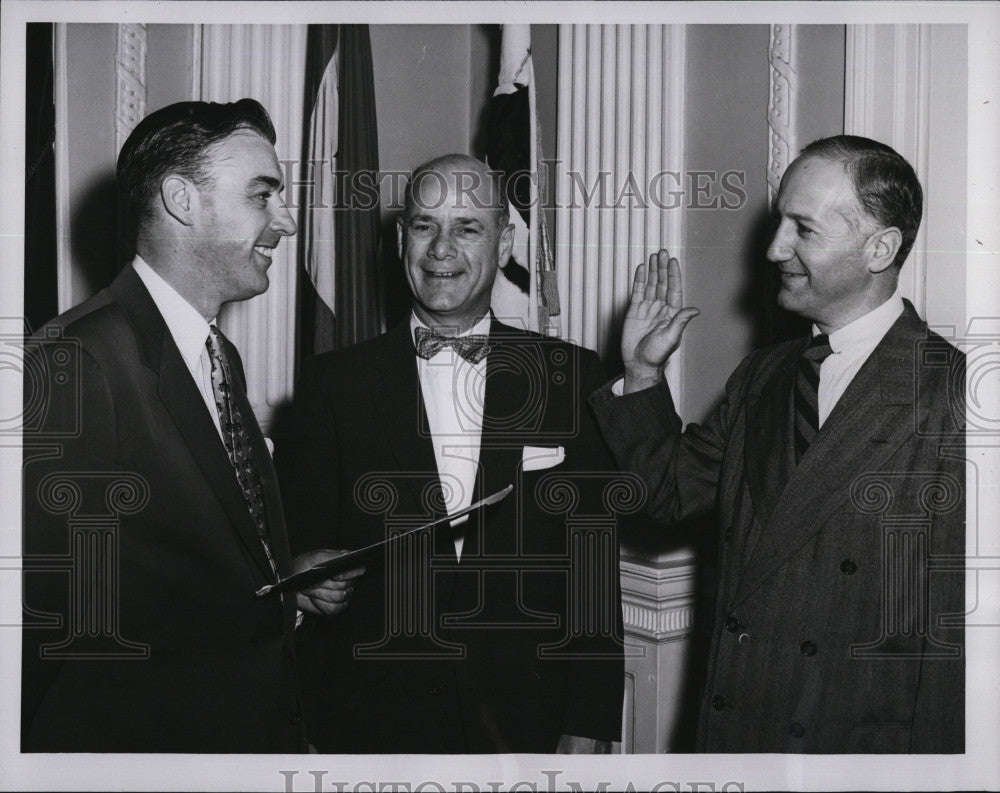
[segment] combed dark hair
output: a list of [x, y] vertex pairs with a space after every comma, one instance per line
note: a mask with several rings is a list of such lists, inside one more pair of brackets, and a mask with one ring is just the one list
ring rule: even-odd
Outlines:
[[207, 148], [240, 130], [250, 130], [262, 136], [273, 145], [276, 139], [275, 131], [268, 113], [260, 103], [252, 99], [245, 98], [232, 103], [214, 103], [191, 101], [173, 104], [147, 115], [134, 129], [124, 144], [117, 160], [116, 179], [126, 238], [132, 240], [148, 217], [163, 180], [168, 174], [180, 174], [200, 186], [210, 183]]
[[889, 146], [864, 137], [848, 135], [839, 135], [815, 141], [804, 148], [800, 156], [814, 156], [842, 163], [852, 180], [856, 196], [869, 217], [882, 227], [894, 226], [900, 229], [903, 240], [892, 264], [901, 267], [912, 248], [922, 217], [922, 189], [914, 170], [904, 158]]
[[477, 178], [483, 178], [491, 182], [493, 186], [490, 195], [492, 199], [490, 207], [496, 211], [495, 220], [497, 230], [502, 230], [510, 223], [507, 193], [507, 181], [503, 172], [491, 168], [485, 163], [467, 155], [459, 154], [447, 154], [425, 162], [413, 170], [405, 187], [403, 217], [408, 218], [412, 212], [414, 199], [413, 187], [431, 174], [438, 175], [440, 170], [448, 168], [458, 173], [468, 173]]

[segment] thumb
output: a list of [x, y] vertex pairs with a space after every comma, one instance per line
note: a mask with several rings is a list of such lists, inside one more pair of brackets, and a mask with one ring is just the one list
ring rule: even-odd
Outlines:
[[678, 329], [681, 333], [690, 321], [701, 313], [699, 309], [691, 307], [682, 309], [673, 317], [673, 322], [677, 324]]

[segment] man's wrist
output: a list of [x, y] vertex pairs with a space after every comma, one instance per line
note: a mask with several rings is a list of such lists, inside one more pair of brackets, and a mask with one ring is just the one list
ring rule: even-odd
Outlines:
[[662, 370], [654, 367], [636, 366], [627, 366], [624, 371], [623, 393], [628, 394], [649, 388], [658, 384], [662, 380], [663, 374]]

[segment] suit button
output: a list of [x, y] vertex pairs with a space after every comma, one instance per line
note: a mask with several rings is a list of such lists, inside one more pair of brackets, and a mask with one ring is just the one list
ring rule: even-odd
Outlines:
[[857, 570], [857, 564], [850, 559], [844, 559], [840, 564], [840, 569], [843, 574], [848, 575], [853, 575]]
[[814, 656], [817, 651], [817, 647], [815, 643], [811, 641], [806, 641], [801, 644], [800, 649], [801, 653], [805, 656]]
[[799, 723], [795, 722], [790, 725], [788, 731], [790, 736], [797, 738], [802, 738], [805, 733], [805, 728]]
[[738, 640], [739, 644], [744, 644], [748, 643], [750, 639], [750, 635], [745, 632], [739, 635]]
[[301, 720], [300, 714], [296, 711], [290, 711], [288, 715], [288, 721], [290, 725], [298, 725]]
[[727, 703], [723, 697], [719, 695], [715, 695], [712, 700], [712, 706], [714, 710], [720, 711], [725, 708]]
[[737, 632], [741, 627], [740, 623], [738, 619], [734, 617], [728, 617], [725, 623], [726, 630], [733, 633]]
[[724, 537], [725, 541], [731, 541], [735, 534], [735, 530], [733, 526], [729, 526], [724, 533]]
[[441, 691], [441, 687], [438, 685], [432, 685], [429, 690], [430, 695], [435, 696], [440, 695]]

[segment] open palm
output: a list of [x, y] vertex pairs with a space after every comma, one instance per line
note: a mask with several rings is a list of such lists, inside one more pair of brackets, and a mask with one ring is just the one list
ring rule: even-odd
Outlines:
[[631, 378], [645, 380], [658, 378], [669, 357], [679, 345], [683, 331], [689, 321], [700, 313], [697, 308], [682, 307], [683, 295], [681, 270], [678, 260], [670, 257], [666, 249], [650, 255], [648, 265], [640, 265], [636, 270], [629, 304], [623, 327], [621, 349], [627, 381]]

